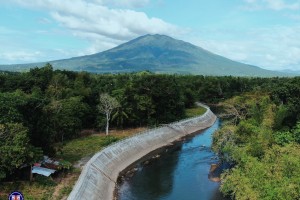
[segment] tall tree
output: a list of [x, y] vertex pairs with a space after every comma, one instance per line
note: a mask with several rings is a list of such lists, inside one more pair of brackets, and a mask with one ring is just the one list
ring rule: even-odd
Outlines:
[[102, 94], [100, 94], [100, 104], [98, 106], [99, 111], [104, 114], [106, 115], [106, 135], [108, 135], [109, 125], [109, 123], [112, 111], [120, 106], [119, 102], [113, 97], [106, 93]]
[[1, 157], [0, 162], [0, 180], [4, 178], [20, 167], [24, 164], [28, 163], [32, 164], [32, 163], [40, 158], [41, 152], [36, 148], [30, 145], [28, 134], [28, 129], [19, 123], [8, 123], [6, 124], [0, 124], [0, 153]]

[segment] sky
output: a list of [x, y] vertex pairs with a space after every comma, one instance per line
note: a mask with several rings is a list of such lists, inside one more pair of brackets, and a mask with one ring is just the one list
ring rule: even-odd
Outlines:
[[11, 64], [28, 63], [55, 60], [91, 54], [106, 50], [145, 34], [164, 34], [194, 44], [212, 52], [234, 60], [272, 70], [300, 70], [300, 0], [187, 0], [46, 0], [0, 0], [0, 64]]

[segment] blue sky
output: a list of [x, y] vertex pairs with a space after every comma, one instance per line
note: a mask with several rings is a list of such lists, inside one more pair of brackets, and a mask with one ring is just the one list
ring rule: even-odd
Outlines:
[[0, 0], [0, 64], [28, 63], [52, 60], [90, 54], [108, 49], [144, 34], [165, 34], [175, 38], [187, 41], [213, 52], [237, 61], [259, 66], [266, 69], [281, 70], [285, 69], [300, 70], [300, 0], [191, 0], [187, 1], [181, 0], [54, 0]]

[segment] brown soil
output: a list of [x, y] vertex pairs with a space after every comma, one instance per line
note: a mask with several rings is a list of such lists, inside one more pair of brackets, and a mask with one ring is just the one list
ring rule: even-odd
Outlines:
[[61, 179], [61, 180], [55, 188], [53, 194], [52, 199], [59, 200], [63, 200], [67, 199], [67, 198], [69, 194], [62, 194], [62, 190], [67, 186], [73, 186], [78, 178], [79, 177], [79, 173], [70, 173], [66, 175], [67, 176]]
[[209, 180], [213, 181], [214, 182], [220, 182], [221, 180], [219, 175], [215, 175], [214, 172], [220, 167], [219, 164], [211, 164], [210, 171], [208, 176]]

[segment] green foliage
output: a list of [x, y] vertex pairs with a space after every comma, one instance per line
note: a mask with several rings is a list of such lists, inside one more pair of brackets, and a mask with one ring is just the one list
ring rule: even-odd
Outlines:
[[234, 160], [232, 156], [233, 152], [231, 152], [235, 149], [236, 143], [236, 138], [235, 140], [236, 135], [234, 133], [236, 129], [237, 128], [231, 125], [226, 125], [228, 126], [225, 126], [221, 129], [217, 131], [213, 134], [213, 145], [212, 147], [214, 151], [218, 154], [219, 158], [223, 160], [224, 161], [231, 163], [235, 161]]
[[21, 91], [19, 90], [14, 91], [16, 92], [6, 93], [0, 93], [0, 124], [6, 123], [21, 122], [24, 120], [20, 111], [20, 108], [26, 104], [26, 98], [25, 94]]
[[300, 144], [300, 121], [298, 121], [296, 125], [292, 130], [293, 135], [295, 139], [295, 143], [296, 142]]
[[115, 113], [113, 114], [112, 119], [114, 121], [116, 121], [117, 126], [122, 128], [124, 124], [124, 122], [127, 118], [128, 120], [128, 115], [125, 111], [125, 108], [124, 108], [120, 106], [120, 107], [117, 108]]
[[[13, 182], [2, 184], [0, 184], [0, 191], [1, 191], [0, 195], [0, 199], [3, 200], [7, 200], [8, 198], [8, 194], [12, 191], [21, 191], [23, 194], [26, 200], [44, 200], [53, 199], [53, 195], [55, 184], [50, 179], [51, 183], [41, 185], [40, 182]], [[48, 179], [50, 178], [45, 177]], [[52, 186], [49, 185], [54, 185]]]
[[283, 146], [290, 143], [295, 141], [294, 135], [289, 131], [286, 131], [282, 132], [276, 132], [274, 136], [274, 137], [276, 144]]
[[277, 131], [275, 130], [284, 128], [284, 118], [289, 115], [283, 104], [277, 105], [269, 98], [267, 94], [262, 95], [252, 95], [251, 98], [233, 98], [229, 101], [234, 105], [238, 102], [240, 106], [245, 108], [246, 116], [235, 125], [226, 125], [213, 135], [213, 150], [217, 152], [222, 160], [235, 164], [233, 168], [229, 170], [222, 175], [222, 180], [221, 191], [225, 194], [237, 199], [252, 199], [265, 200], [274, 199], [291, 200], [300, 198], [300, 147], [298, 139], [300, 131], [300, 123], [297, 123], [295, 127], [289, 130]]
[[184, 92], [184, 98], [183, 100], [186, 108], [193, 108], [196, 100], [196, 95], [194, 91], [193, 91], [189, 88], [187, 88]]
[[62, 160], [60, 160], [59, 163], [59, 169], [71, 169], [72, 167], [72, 163], [68, 161]]
[[82, 138], [75, 139], [68, 142], [66, 144], [63, 148], [62, 153], [60, 156], [61, 157], [65, 160], [69, 161], [73, 163], [77, 161], [86, 156], [90, 156], [101, 150], [104, 147], [110, 144], [119, 140], [120, 139], [119, 137], [111, 136], [106, 136], [93, 135]]
[[299, 151], [300, 147], [299, 145], [290, 145], [284, 147], [274, 146], [266, 151], [264, 157], [260, 160], [254, 157], [244, 154], [244, 162], [238, 162], [240, 164], [223, 175], [222, 180], [221, 191], [226, 194], [232, 196], [236, 199], [254, 199], [265, 200], [272, 199], [289, 200], [300, 199], [300, 187], [299, 183], [300, 179], [300, 155]]
[[275, 140], [276, 143], [283, 146], [285, 145], [293, 142], [300, 143], [300, 122], [297, 122], [296, 126], [292, 129], [289, 131], [284, 131], [276, 132], [274, 136]]
[[66, 196], [68, 196], [71, 192], [73, 188], [73, 185], [70, 186], [69, 184], [68, 186], [64, 186], [61, 190], [60, 192], [60, 196], [59, 195], [58, 199], [63, 199], [60, 197]]
[[284, 121], [290, 114], [290, 112], [287, 106], [283, 105], [279, 105], [278, 108], [275, 113], [274, 125], [274, 129], [276, 130], [280, 129], [283, 125]]
[[56, 181], [53, 181], [51, 177], [47, 177], [40, 175], [36, 175], [35, 180], [35, 182], [39, 184], [40, 185], [45, 187], [46, 186], [55, 186], [58, 185], [54, 182]]
[[27, 163], [32, 163], [39, 159], [39, 155], [38, 151], [33, 148], [30, 144], [28, 136], [28, 130], [22, 124], [10, 123], [8, 124], [0, 124], [0, 153], [1, 157], [0, 162], [0, 179], [4, 178], [11, 173], [16, 169]]
[[300, 94], [300, 78], [298, 77], [297, 77], [293, 79], [288, 79], [283, 82], [272, 90], [271, 95], [272, 98], [277, 105], [281, 105], [285, 108], [281, 110], [280, 121], [283, 126], [289, 126], [290, 128], [295, 125], [296, 121], [300, 120], [300, 100], [299, 102]]
[[101, 146], [107, 146], [113, 143], [118, 141], [119, 139], [113, 136], [111, 137], [107, 137], [101, 142]]
[[199, 106], [201, 107], [197, 107], [191, 108], [186, 109], [186, 116], [187, 118], [194, 117], [204, 114], [206, 112], [206, 108]]
[[[300, 117], [300, 91], [300, 78], [272, 78], [268, 79], [260, 78], [222, 77], [154, 74], [148, 72], [121, 74], [91, 74], [84, 72], [76, 72], [55, 70], [48, 64], [41, 68], [34, 68], [25, 73], [0, 73], [0, 123], [7, 127], [11, 125], [11, 130], [19, 129], [19, 136], [13, 136], [6, 140], [1, 140], [2, 148], [13, 147], [11, 151], [21, 152], [16, 158], [14, 166], [4, 164], [9, 168], [0, 171], [1, 178], [17, 169], [21, 163], [31, 163], [35, 156], [43, 154], [37, 147], [42, 148], [44, 155], [54, 156], [63, 153], [67, 161], [73, 162], [83, 156], [91, 154], [114, 141], [115, 139], [94, 139], [99, 142], [87, 139], [91, 145], [83, 145], [79, 143], [77, 147], [68, 143], [75, 138], [79, 138], [81, 129], [94, 129], [101, 121], [105, 126], [105, 116], [98, 114], [99, 94], [107, 93], [121, 104], [112, 114], [111, 127], [116, 128], [127, 128], [141, 126], [154, 126], [201, 114], [204, 110], [192, 108], [196, 101], [212, 103], [222, 102], [229, 121], [238, 126], [229, 130], [220, 131], [218, 136], [215, 140], [217, 145], [216, 151], [225, 159], [234, 163], [238, 157], [233, 156], [236, 146], [241, 147], [245, 153], [260, 159], [265, 155], [267, 149], [274, 144], [285, 145], [300, 142], [299, 125], [295, 126]], [[275, 135], [273, 130], [280, 133], [287, 131], [291, 133], [293, 140], [286, 135], [282, 134]], [[4, 157], [0, 162], [8, 162], [8, 158]], [[63, 148], [64, 142], [68, 145]], [[73, 148], [67, 149], [69, 145]]]
[[77, 133], [81, 130], [82, 126], [82, 119], [87, 111], [87, 105], [82, 102], [82, 97], [69, 97], [71, 98], [60, 100], [52, 100], [48, 105], [44, 107], [44, 112], [46, 113], [48, 120], [48, 127], [53, 130], [54, 134], [53, 133], [54, 141], [59, 141], [63, 142], [65, 137], [68, 139], [75, 137]]

